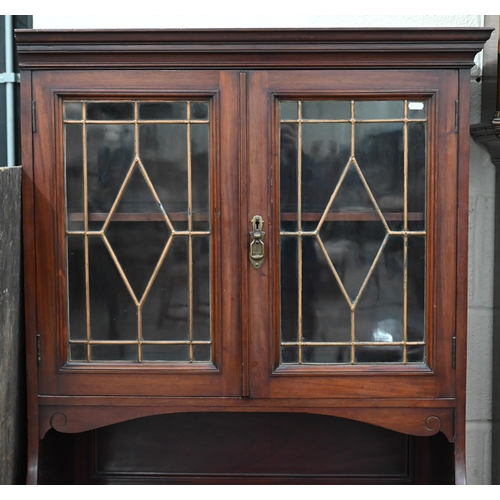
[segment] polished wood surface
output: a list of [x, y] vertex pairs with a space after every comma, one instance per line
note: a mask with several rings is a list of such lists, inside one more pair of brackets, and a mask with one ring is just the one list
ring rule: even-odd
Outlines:
[[16, 30], [16, 39], [20, 56], [20, 67], [39, 68], [88, 68], [163, 67], [174, 66], [183, 68], [194, 67], [273, 68], [285, 67], [294, 68], [348, 67], [353, 68], [366, 67], [386, 69], [391, 68], [471, 67], [476, 53], [482, 49], [492, 29], [478, 28], [361, 29], [350, 28], [346, 29], [306, 29], [174, 30], [60, 30], [56, 31], [32, 30]]
[[200, 412], [190, 414], [164, 415], [128, 421], [121, 424], [79, 434], [61, 434], [51, 430], [43, 441], [45, 459], [41, 465], [40, 482], [46, 484], [321, 484], [452, 484], [454, 479], [453, 466], [453, 445], [440, 433], [430, 437], [415, 437], [348, 420], [316, 415], [272, 413], [231, 413], [209, 414]]
[[[446, 481], [465, 482], [465, 400], [467, 263], [468, 129], [469, 69], [491, 30], [486, 29], [329, 29], [313, 30], [18, 31], [16, 35], [22, 74], [23, 186], [28, 397], [29, 483], [58, 481], [53, 465], [64, 461], [66, 482], [155, 482], [152, 476], [79, 474], [81, 463], [69, 466], [65, 457], [78, 456], [96, 444], [106, 469], [112, 467], [108, 456], [131, 419], [167, 419], [175, 429], [184, 415], [214, 429], [213, 435], [223, 439], [223, 425], [234, 425], [243, 441], [246, 422], [262, 433], [254, 448], [256, 455], [269, 437], [265, 430], [270, 421], [299, 422], [320, 417], [323, 436], [333, 425], [340, 437], [345, 429], [367, 429], [367, 423], [377, 426], [367, 432], [374, 454], [368, 467], [389, 466], [394, 457], [408, 457], [420, 464], [417, 476], [399, 470], [399, 482], [440, 482], [430, 463]], [[426, 363], [421, 365], [278, 366], [279, 299], [278, 210], [278, 149], [275, 100], [285, 98], [417, 98], [429, 100], [428, 127], [426, 315]], [[214, 363], [153, 366], [110, 363], [67, 363], [68, 325], [62, 106], [63, 99], [205, 98], [212, 101], [211, 141], [213, 246], [212, 250]], [[257, 213], [265, 218], [266, 260], [258, 271], [248, 261], [250, 220]], [[395, 449], [378, 465], [375, 450], [387, 429], [401, 433], [393, 436]], [[198, 476], [192, 482], [225, 482], [227, 456], [212, 477]], [[266, 482], [277, 463], [263, 463], [258, 482]], [[300, 482], [302, 472], [296, 470], [276, 481]], [[154, 441], [155, 432], [131, 423], [136, 432]], [[90, 438], [76, 434], [115, 424]], [[345, 442], [345, 458], [362, 445]], [[284, 444], [276, 452], [285, 453], [291, 445], [278, 431]], [[371, 482], [362, 474], [347, 482]], [[452, 361], [453, 337], [456, 341], [456, 369]], [[332, 467], [342, 466], [342, 454], [337, 454]], [[386, 468], [379, 475], [373, 482], [385, 482]], [[233, 451], [247, 445], [237, 437]], [[325, 482], [342, 482], [337, 476], [320, 479]], [[360, 463], [348, 461], [354, 475]], [[36, 102], [36, 116], [32, 116], [32, 101]], [[180, 476], [171, 481], [187, 482]], [[236, 481], [246, 482], [244, 473]]]

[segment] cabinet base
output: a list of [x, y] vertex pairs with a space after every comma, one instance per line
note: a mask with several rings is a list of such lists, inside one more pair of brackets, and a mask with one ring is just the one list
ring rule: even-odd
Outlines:
[[428, 437], [411, 436], [363, 423], [329, 416], [300, 413], [225, 413], [187, 413], [151, 416], [108, 426], [92, 431], [76, 434], [64, 434], [51, 430], [41, 442], [39, 483], [45, 484], [411, 484], [451, 484], [455, 483], [454, 462], [454, 445], [441, 433]]

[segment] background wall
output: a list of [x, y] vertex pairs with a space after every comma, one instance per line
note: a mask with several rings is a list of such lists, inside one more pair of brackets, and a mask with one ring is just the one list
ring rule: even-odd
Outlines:
[[[493, 293], [493, 267], [495, 180], [493, 166], [485, 149], [471, 141], [470, 211], [469, 302], [469, 347], [468, 351], [467, 454], [468, 484], [491, 484], [491, 396]], [[134, 15], [104, 15], [101, 9], [86, 9], [101, 15], [86, 15], [81, 13], [61, 16], [44, 13], [34, 14], [33, 25], [34, 29], [133, 28], [211, 28], [282, 27], [286, 28], [311, 27], [465, 27], [483, 26], [484, 15], [370, 15], [366, 6], [362, 9], [367, 15], [334, 15], [324, 7], [315, 13], [313, 7], [306, 13], [292, 2], [276, 6], [271, 2], [252, 1], [252, 11], [239, 10], [235, 13], [225, 10], [217, 9], [213, 3], [196, 5], [191, 2], [185, 7], [168, 5], [167, 14]], [[473, 68], [471, 123], [481, 122], [481, 98], [481, 73], [482, 59], [480, 55], [476, 60], [477, 66]], [[149, 10], [156, 13], [156, 6]], [[68, 12], [65, 4], [64, 12]]]

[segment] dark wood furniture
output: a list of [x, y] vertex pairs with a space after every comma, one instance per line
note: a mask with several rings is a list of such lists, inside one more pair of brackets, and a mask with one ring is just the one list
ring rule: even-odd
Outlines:
[[17, 31], [22, 90], [27, 354], [29, 394], [29, 482], [330, 482], [413, 483], [465, 482], [465, 382], [467, 295], [467, 218], [470, 66], [492, 30], [484, 29], [136, 31]]

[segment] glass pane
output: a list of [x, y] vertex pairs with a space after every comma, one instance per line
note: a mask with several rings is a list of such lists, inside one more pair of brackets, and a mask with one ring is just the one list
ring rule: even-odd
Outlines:
[[191, 142], [192, 196], [193, 230], [205, 231], [209, 230], [209, 195], [210, 191], [209, 178], [209, 124], [193, 124], [191, 127]]
[[350, 154], [351, 128], [350, 124], [342, 123], [307, 123], [302, 125], [302, 190], [301, 188], [303, 220], [314, 219], [318, 222], [326, 208], [332, 194], [349, 160]]
[[351, 116], [351, 101], [303, 101], [302, 106], [302, 119], [317, 119], [350, 120]]
[[148, 344], [142, 346], [142, 351], [143, 361], [171, 361], [183, 362], [189, 361], [189, 345], [146, 345]]
[[64, 102], [64, 118], [67, 120], [82, 120], [82, 102]]
[[398, 346], [377, 346], [361, 347], [359, 346], [355, 348], [355, 362], [360, 363], [403, 363], [403, 348]]
[[143, 331], [143, 339], [148, 340], [189, 340], [189, 287], [188, 264], [188, 246], [187, 237], [175, 236], [169, 248], [162, 266], [146, 299], [142, 309]]
[[408, 143], [409, 147], [408, 156], [408, 201], [409, 223], [409, 229], [413, 231], [421, 231], [425, 230], [426, 192], [426, 159], [427, 155], [426, 148], [426, 123], [408, 123]]
[[282, 226], [282, 230], [295, 230], [297, 227], [297, 148], [298, 124], [286, 123], [281, 125], [280, 136], [280, 203]]
[[388, 240], [356, 307], [355, 340], [365, 342], [402, 342], [404, 337], [404, 318], [403, 313], [404, 291], [404, 270], [403, 237], [391, 236]]
[[407, 361], [410, 363], [424, 363], [425, 361], [425, 346], [413, 346], [409, 345], [407, 349]]
[[137, 308], [123, 280], [102, 239], [98, 236], [89, 237], [89, 278], [91, 339], [96, 340], [137, 340], [138, 336], [137, 329]]
[[320, 236], [326, 251], [351, 301], [356, 299], [375, 259], [386, 235], [383, 225], [378, 221], [349, 220], [345, 221], [337, 221], [325, 222], [320, 232]]
[[409, 237], [408, 240], [408, 340], [418, 342], [424, 341], [425, 337], [425, 270], [426, 266], [425, 249], [425, 238], [421, 237]]
[[86, 116], [87, 120], [134, 120], [134, 108], [133, 103], [129, 102], [88, 102], [86, 106]]
[[341, 291], [325, 255], [317, 240], [312, 237], [304, 237], [302, 241], [302, 313], [303, 335], [304, 340], [318, 342], [344, 342], [350, 340], [350, 309]]
[[83, 151], [82, 126], [68, 124], [65, 128], [65, 163], [66, 185], [67, 223], [67, 229], [71, 231], [84, 230], [83, 207]]
[[297, 106], [297, 102], [292, 102], [284, 101], [280, 103], [280, 118], [283, 120], [297, 120], [298, 118]]
[[[295, 123], [280, 123], [280, 205], [281, 213], [280, 266], [282, 363], [323, 364], [348, 363], [422, 363], [425, 359], [425, 236], [411, 233], [425, 230], [426, 148], [426, 129], [427, 103], [423, 101], [356, 101], [310, 101], [299, 102], [302, 121]], [[295, 103], [280, 102], [281, 119], [295, 115]], [[301, 219], [297, 222], [299, 198]], [[300, 142], [301, 148], [299, 162], [297, 147]], [[351, 122], [351, 108], [355, 113]]]
[[298, 363], [299, 358], [298, 355], [298, 347], [294, 346], [286, 346], [281, 348], [281, 362], [285, 364], [289, 363], [294, 364]]
[[86, 344], [71, 344], [69, 350], [69, 360], [72, 361], [87, 361], [87, 348]]
[[306, 346], [304, 348], [303, 363], [322, 364], [327, 364], [350, 363], [351, 349], [349, 346]]
[[192, 237], [193, 265], [193, 340], [210, 340], [210, 305], [211, 301], [210, 284], [210, 240], [209, 236]]
[[145, 124], [139, 126], [139, 152], [141, 160], [156, 191], [164, 209], [168, 215], [175, 229], [184, 230], [183, 221], [187, 221], [188, 205], [188, 180], [187, 139], [187, 124]]
[[281, 283], [281, 337], [284, 342], [296, 342], [298, 339], [298, 314], [297, 310], [298, 298], [298, 278], [297, 255], [297, 238], [293, 237], [282, 237], [280, 246], [281, 256], [281, 265], [280, 269]]
[[376, 120], [399, 119], [404, 119], [404, 101], [357, 101], [355, 104], [355, 109], [354, 114], [356, 120]]
[[187, 104], [184, 102], [141, 102], [139, 105], [139, 119], [144, 120], [187, 120]]
[[194, 345], [193, 348], [193, 353], [194, 361], [203, 362], [210, 362], [211, 360], [211, 346], [209, 345]]
[[408, 101], [408, 119], [425, 119], [427, 116], [427, 101]]
[[138, 349], [137, 345], [91, 345], [91, 361], [132, 361], [137, 362], [138, 358]]
[[332, 270], [332, 264], [337, 270], [341, 268], [346, 257], [342, 252], [333, 251], [325, 245], [325, 251], [330, 252], [328, 259], [316, 238], [302, 238], [303, 242], [303, 336], [305, 341], [324, 342], [349, 342], [351, 337], [351, 311]]
[[[91, 350], [90, 361], [211, 361], [211, 280], [210, 234], [200, 235], [194, 231], [210, 232], [210, 129], [208, 123], [187, 123], [188, 117], [192, 120], [207, 121], [209, 116], [209, 101], [101, 102], [65, 103], [64, 119], [82, 119], [83, 124], [65, 124], [65, 164], [67, 190], [69, 311], [70, 335], [69, 360], [87, 360], [87, 348]], [[187, 344], [151, 344], [139, 345], [140, 338], [146, 341], [183, 341]], [[84, 203], [88, 204], [88, 227], [84, 220]], [[71, 236], [75, 231], [90, 231], [82, 236]], [[208, 344], [192, 345], [193, 341], [204, 341]], [[91, 121], [108, 121], [114, 123], [88, 123]], [[84, 254], [88, 241], [88, 257]], [[123, 344], [132, 340], [135, 345]], [[90, 343], [86, 342], [90, 330]]]
[[67, 238], [68, 266], [68, 287], [69, 309], [69, 336], [70, 340], [86, 340], [86, 299], [85, 264], [84, 238], [81, 236], [71, 236]]
[[393, 230], [403, 230], [404, 194], [404, 127], [402, 123], [361, 123], [356, 125], [355, 142], [355, 156], [359, 166], [378, 205], [386, 220], [389, 227]]
[[191, 102], [191, 120], [207, 120], [209, 117], [209, 102]]

